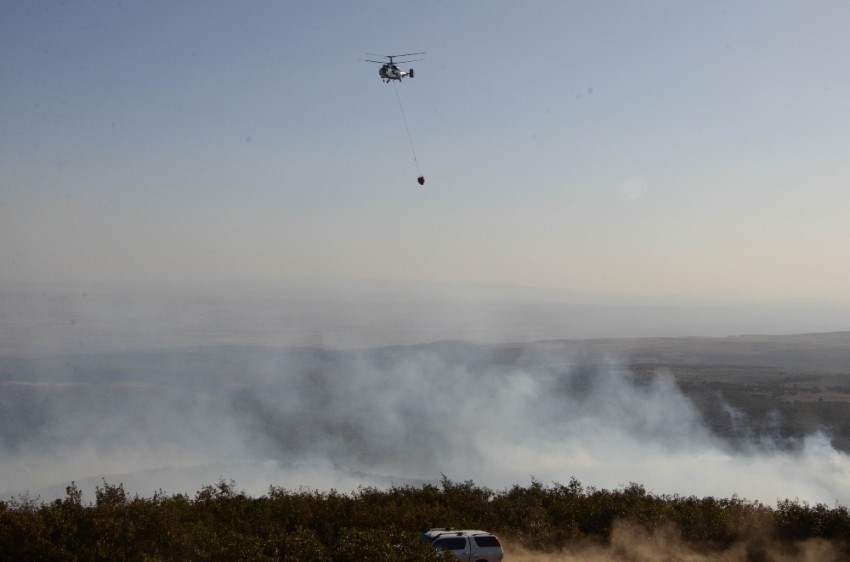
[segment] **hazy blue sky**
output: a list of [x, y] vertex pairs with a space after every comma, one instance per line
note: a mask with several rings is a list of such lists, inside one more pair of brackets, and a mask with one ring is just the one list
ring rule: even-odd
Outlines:
[[[9, 2], [0, 11], [0, 283], [42, 279], [87, 281], [164, 280], [390, 279], [513, 284], [581, 291], [660, 296], [850, 300], [850, 5], [846, 2], [212, 2]], [[413, 79], [398, 85], [426, 185], [421, 188], [392, 85], [383, 85], [366, 53], [401, 53], [426, 50]]]

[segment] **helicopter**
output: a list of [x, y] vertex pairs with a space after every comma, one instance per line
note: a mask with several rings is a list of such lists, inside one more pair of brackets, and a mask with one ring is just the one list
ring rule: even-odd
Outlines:
[[[414, 75], [414, 69], [410, 68], [407, 72], [399, 69], [394, 59], [400, 57], [405, 57], [426, 54], [423, 52], [412, 53], [397, 55], [378, 55], [371, 53], [366, 54], [379, 57], [389, 60], [387, 61], [381, 61], [365, 59], [368, 62], [373, 62], [383, 65], [379, 70], [379, 75], [384, 82], [388, 83], [392, 80], [396, 80], [401, 81], [403, 77], [407, 76], [413, 79]], [[424, 59], [413, 59], [415, 60], [397, 61], [401, 64], [418, 61]]]

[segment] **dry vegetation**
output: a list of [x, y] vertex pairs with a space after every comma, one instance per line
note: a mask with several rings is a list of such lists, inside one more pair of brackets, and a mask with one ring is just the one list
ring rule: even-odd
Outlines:
[[782, 501], [773, 507], [736, 498], [724, 499], [653, 495], [635, 483], [614, 491], [585, 487], [573, 479], [567, 484], [516, 486], [501, 492], [479, 487], [470, 482], [456, 483], [444, 477], [441, 486], [397, 487], [386, 490], [366, 488], [350, 494], [272, 488], [258, 499], [237, 490], [231, 481], [205, 487], [194, 496], [157, 494], [150, 498], [128, 497], [121, 485], [104, 484], [96, 489], [96, 501], [85, 505], [80, 489], [70, 485], [65, 498], [44, 504], [25, 497], [0, 505], [0, 560], [177, 560], [396, 561], [439, 561], [437, 552], [418, 542], [417, 531], [434, 526], [488, 529], [501, 536], [506, 548], [506, 560], [524, 561], [611, 560], [775, 561], [794, 560], [840, 561], [850, 556], [850, 514], [846, 508]]

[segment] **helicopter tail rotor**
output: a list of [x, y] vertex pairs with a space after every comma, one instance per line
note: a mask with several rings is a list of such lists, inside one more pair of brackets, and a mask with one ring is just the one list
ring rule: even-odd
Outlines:
[[413, 78], [414, 76], [414, 69], [412, 68], [410, 68], [408, 74], [410, 78]]

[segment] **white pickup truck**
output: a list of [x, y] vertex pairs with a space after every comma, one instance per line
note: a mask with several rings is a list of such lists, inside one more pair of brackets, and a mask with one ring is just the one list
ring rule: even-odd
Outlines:
[[496, 536], [490, 533], [478, 530], [462, 530], [446, 528], [433, 528], [419, 535], [421, 540], [429, 543], [440, 551], [451, 551], [460, 562], [499, 562], [503, 560], [504, 552], [500, 542]]

